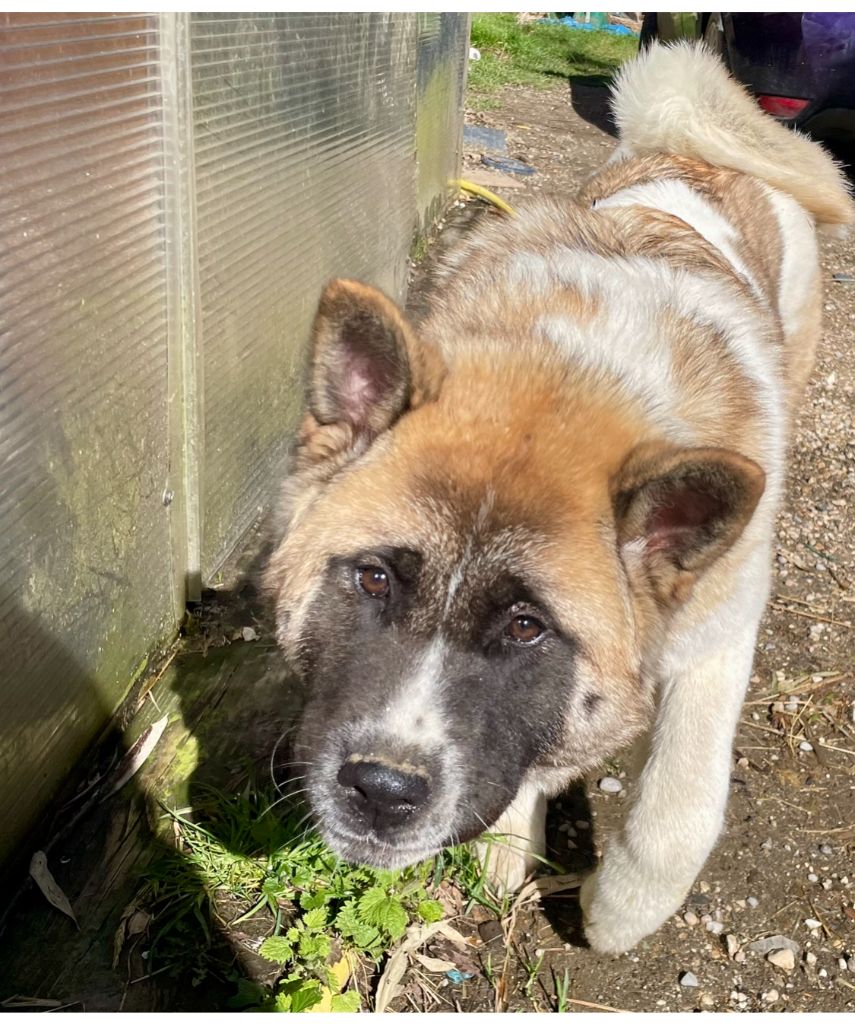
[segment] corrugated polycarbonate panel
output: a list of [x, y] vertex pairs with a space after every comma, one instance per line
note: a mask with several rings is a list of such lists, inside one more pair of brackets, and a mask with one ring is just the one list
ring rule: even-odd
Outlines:
[[448, 181], [457, 177], [461, 158], [463, 97], [465, 86], [469, 31], [469, 15], [460, 13], [420, 13], [418, 17], [418, 44], [416, 138], [418, 161], [418, 206], [422, 227], [429, 229], [449, 193]]
[[86, 743], [114, 709], [140, 657], [171, 628], [173, 617], [167, 512], [162, 501], [168, 468], [163, 173], [156, 20], [143, 15], [0, 14], [0, 531], [0, 860], [19, 838]]
[[322, 283], [332, 276], [360, 277], [400, 296], [405, 285], [406, 257], [416, 220], [414, 132], [416, 17], [403, 14], [256, 14], [192, 16], [192, 63], [201, 309], [201, 369], [204, 410], [204, 449], [202, 475], [203, 574], [208, 580], [275, 490], [281, 455], [302, 398], [297, 380], [307, 334]]

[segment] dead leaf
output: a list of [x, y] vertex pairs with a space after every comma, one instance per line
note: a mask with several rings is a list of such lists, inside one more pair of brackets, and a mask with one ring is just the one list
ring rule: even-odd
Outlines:
[[29, 872], [43, 894], [50, 904], [71, 918], [78, 930], [80, 928], [69, 901], [49, 870], [46, 855], [43, 851], [37, 851], [33, 856], [30, 863]]
[[137, 935], [145, 933], [151, 920], [151, 915], [145, 911], [140, 909], [135, 904], [131, 904], [124, 910], [114, 936], [113, 957], [112, 965], [114, 969], [117, 967], [124, 947], [129, 940]]
[[0, 1007], [7, 1010], [26, 1009], [54, 1009], [64, 1005], [58, 1000], [46, 999], [16, 995], [7, 998], [0, 1002]]
[[520, 891], [515, 902], [520, 905], [531, 899], [548, 897], [556, 893], [580, 887], [582, 883], [582, 876], [575, 874], [545, 876], [536, 878], [525, 885]]
[[436, 922], [422, 925], [417, 924], [411, 925], [407, 930], [406, 937], [402, 943], [391, 955], [387, 961], [377, 987], [374, 1008], [374, 1013], [383, 1013], [397, 994], [399, 984], [407, 968], [409, 954], [422, 946], [435, 934], [441, 930], [445, 922]]
[[115, 769], [114, 774], [116, 781], [108, 786], [105, 793], [105, 798], [115, 793], [120, 789], [133, 777], [146, 761], [158, 743], [168, 723], [168, 716], [165, 716], [148, 727], [128, 750]]
[[434, 957], [418, 953], [413, 954], [414, 959], [429, 971], [436, 973], [444, 973], [450, 970], [456, 969], [458, 965], [452, 961], [436, 957]]

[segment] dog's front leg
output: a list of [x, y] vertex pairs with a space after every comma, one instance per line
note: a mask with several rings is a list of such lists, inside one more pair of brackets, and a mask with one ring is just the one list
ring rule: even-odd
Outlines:
[[488, 880], [499, 893], [514, 892], [521, 887], [525, 879], [538, 865], [545, 852], [545, 828], [547, 799], [542, 789], [530, 782], [524, 782], [512, 802], [489, 831], [498, 838], [489, 842], [478, 842], [477, 847], [478, 856], [485, 868]]
[[585, 921], [585, 933], [591, 945], [600, 952], [619, 953], [630, 948], [661, 925], [681, 905], [719, 835], [723, 823], [730, 778], [732, 740], [750, 673], [757, 628], [766, 594], [762, 582], [765, 565], [752, 563], [742, 569], [750, 579], [753, 570], [754, 592], [729, 600], [698, 626], [679, 637], [673, 652], [663, 660], [658, 708], [649, 743], [649, 753], [637, 784], [637, 792], [621, 831], [606, 843], [602, 866], [585, 881], [580, 895]]

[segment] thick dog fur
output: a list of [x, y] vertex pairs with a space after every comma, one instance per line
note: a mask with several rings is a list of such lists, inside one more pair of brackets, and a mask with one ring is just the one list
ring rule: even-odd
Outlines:
[[294, 746], [319, 828], [342, 857], [398, 866], [491, 828], [511, 835], [509, 845], [492, 847], [490, 871], [507, 886], [518, 886], [542, 849], [545, 799], [634, 739], [638, 773], [623, 828], [606, 842], [603, 861], [581, 890], [587, 938], [600, 951], [628, 949], [678, 909], [722, 828], [734, 733], [769, 585], [769, 565], [790, 421], [811, 366], [819, 329], [820, 300], [815, 224], [848, 225], [854, 208], [838, 170], [820, 148], [769, 121], [703, 48], [654, 46], [621, 74], [614, 102], [622, 137], [616, 155], [575, 201], [539, 200], [474, 232], [446, 262], [432, 310], [417, 328], [372, 287], [342, 280], [327, 286], [315, 322], [308, 404], [283, 505], [283, 537], [267, 573], [277, 604], [278, 640], [307, 680], [309, 697]]

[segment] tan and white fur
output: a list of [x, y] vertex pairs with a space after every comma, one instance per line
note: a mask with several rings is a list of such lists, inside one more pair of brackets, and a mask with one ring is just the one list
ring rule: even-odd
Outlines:
[[[280, 641], [308, 679], [312, 694], [297, 748], [309, 764], [310, 801], [327, 840], [346, 857], [398, 865], [491, 826], [514, 837], [491, 853], [490, 869], [505, 886], [518, 887], [544, 850], [545, 799], [634, 739], [638, 774], [623, 824], [581, 892], [586, 934], [594, 949], [616, 953], [632, 947], [680, 906], [723, 826], [734, 734], [768, 591], [775, 516], [784, 485], [786, 445], [820, 332], [820, 290], [815, 226], [845, 227], [855, 216], [840, 170], [819, 147], [768, 119], [705, 49], [685, 45], [652, 47], [619, 75], [613, 103], [621, 139], [614, 157], [574, 200], [540, 200], [477, 231], [445, 262], [432, 311], [414, 328], [386, 297], [352, 281], [329, 285], [316, 318], [308, 408], [283, 506], [284, 535], [267, 575], [277, 601]], [[388, 821], [373, 802], [367, 812], [359, 776], [367, 759], [376, 778], [411, 787]]]

